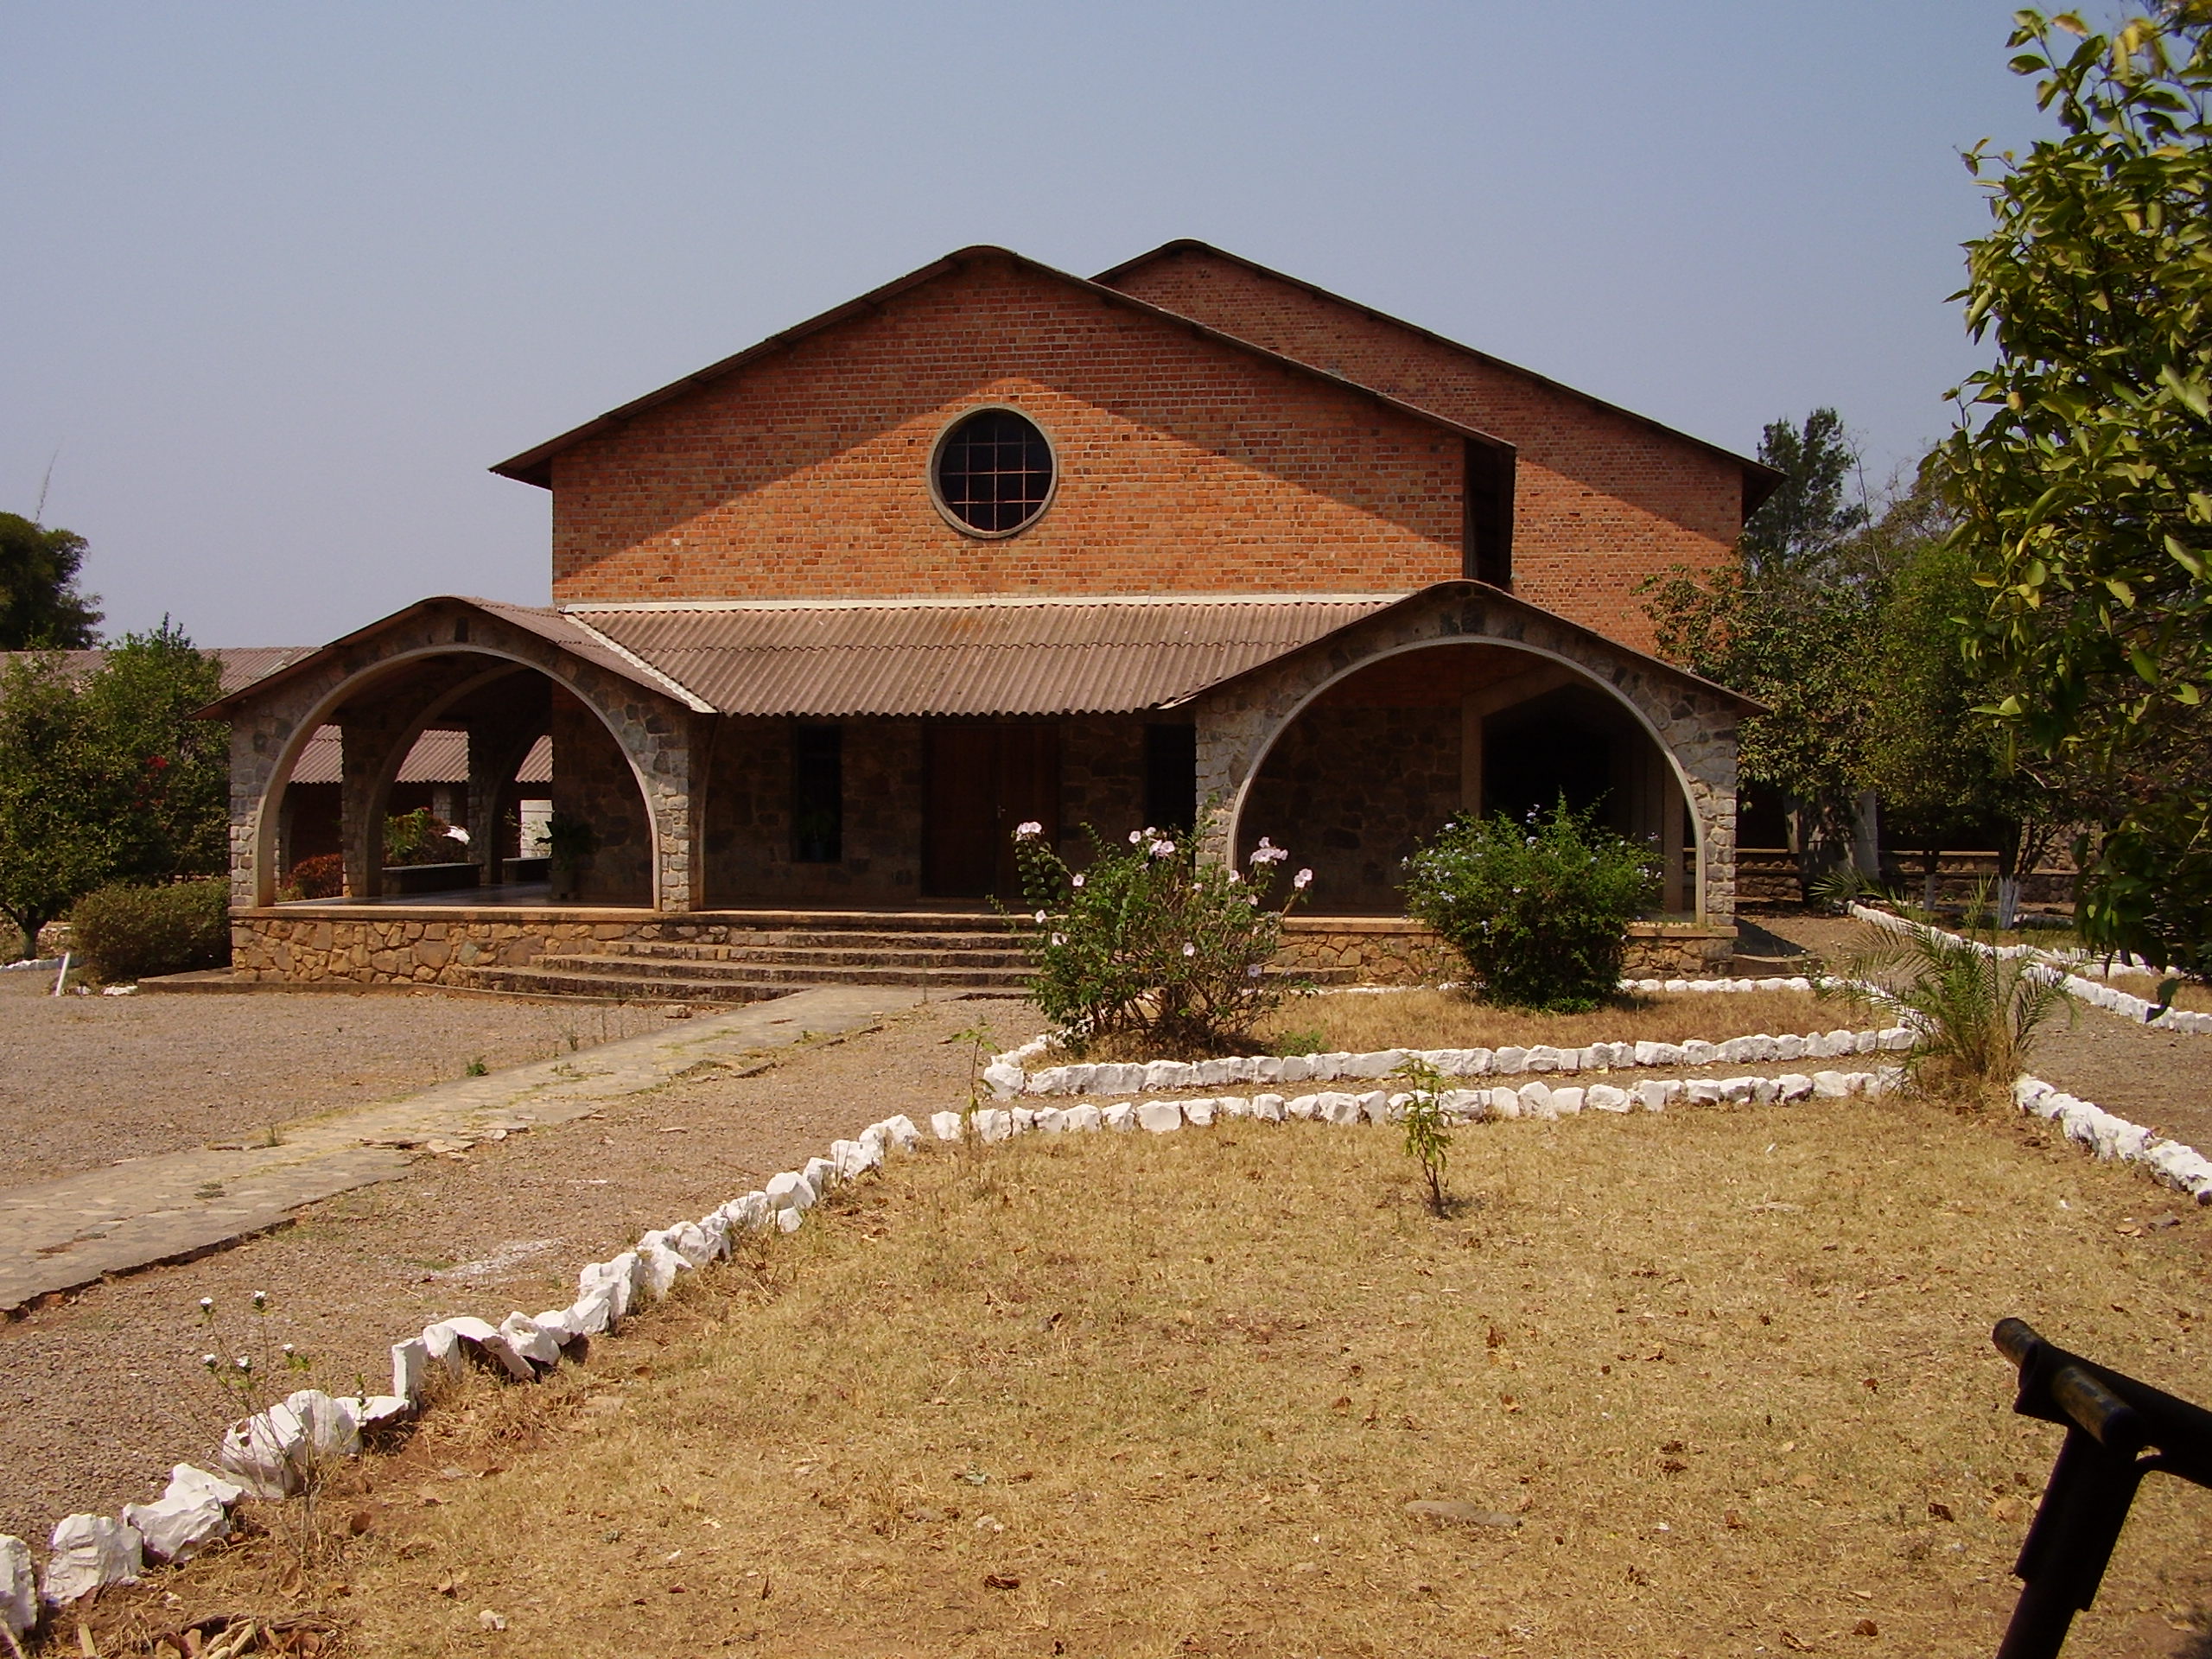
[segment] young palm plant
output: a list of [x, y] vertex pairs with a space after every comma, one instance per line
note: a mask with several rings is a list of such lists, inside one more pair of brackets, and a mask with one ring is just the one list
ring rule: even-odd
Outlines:
[[[1956, 936], [1913, 919], [1893, 927], [1869, 925], [1863, 946], [1842, 964], [1852, 981], [1880, 988], [1883, 1001], [1894, 1007], [1919, 1035], [1906, 1065], [1916, 1086], [1932, 1092], [1982, 1097], [2009, 1085], [2024, 1071], [2040, 1029], [2063, 1010], [2072, 1019], [2074, 1002], [2054, 971], [2029, 957], [2000, 956], [1986, 928], [1972, 925]], [[1979, 892], [1968, 915], [1990, 913]], [[1854, 999], [1870, 1001], [1867, 993], [1853, 991]]]

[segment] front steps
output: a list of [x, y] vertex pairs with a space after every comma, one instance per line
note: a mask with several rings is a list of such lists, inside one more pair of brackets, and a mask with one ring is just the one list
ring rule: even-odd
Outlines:
[[711, 938], [613, 939], [543, 954], [529, 965], [469, 967], [449, 971], [448, 982], [482, 990], [640, 1001], [741, 1003], [768, 999], [826, 984], [925, 986], [948, 995], [1020, 992], [1031, 969], [1030, 958], [1003, 919], [993, 915], [884, 915], [792, 914], [783, 925], [701, 929]]

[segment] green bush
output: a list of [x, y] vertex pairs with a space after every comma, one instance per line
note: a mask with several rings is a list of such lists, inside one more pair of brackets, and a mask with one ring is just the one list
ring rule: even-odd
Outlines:
[[384, 826], [385, 863], [387, 868], [466, 861], [468, 857], [467, 832], [458, 831], [423, 807], [409, 812], [388, 817]]
[[1031, 944], [1039, 964], [1029, 995], [1072, 1044], [1081, 1046], [1124, 1033], [1140, 1033], [1154, 1044], [1185, 1052], [1214, 1052], [1245, 1035], [1295, 988], [1265, 972], [1279, 945], [1282, 915], [1311, 882], [1311, 871], [1300, 871], [1280, 907], [1266, 902], [1287, 853], [1263, 840], [1247, 871], [1198, 861], [1189, 834], [1147, 830], [1131, 834], [1127, 846], [1107, 842], [1087, 827], [1093, 855], [1084, 871], [1071, 871], [1031, 823], [1016, 830], [1017, 857], [1034, 932]]
[[1625, 957], [1627, 925], [1658, 892], [1659, 869], [1654, 856], [1570, 809], [1562, 798], [1547, 818], [1533, 810], [1523, 823], [1500, 813], [1487, 819], [1447, 823], [1434, 840], [1408, 860], [1408, 913], [1431, 925], [1465, 957], [1487, 1001], [1555, 1011], [1588, 1011], [1616, 991]]
[[70, 912], [73, 948], [99, 980], [124, 983], [154, 976], [223, 967], [230, 961], [231, 947], [227, 884], [218, 878], [153, 887], [117, 885], [103, 887], [79, 899]]

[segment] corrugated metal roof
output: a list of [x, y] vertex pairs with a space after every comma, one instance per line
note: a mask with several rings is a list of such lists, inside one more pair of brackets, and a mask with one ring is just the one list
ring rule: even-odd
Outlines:
[[[663, 675], [554, 609], [456, 595], [427, 598], [319, 648], [288, 655], [280, 668], [266, 670], [260, 678], [282, 678], [296, 674], [310, 664], [340, 654], [358, 641], [410, 620], [433, 607], [453, 605], [467, 606], [537, 635], [574, 657], [662, 695], [684, 699], [680, 687], [671, 686]], [[236, 697], [258, 682], [249, 682], [235, 689], [227, 685], [223, 695], [198, 713], [202, 718], [227, 717]]]
[[569, 615], [725, 714], [770, 715], [1004, 715], [1128, 712], [1161, 706], [1323, 637], [1394, 602], [1397, 594], [1058, 600], [1030, 599], [573, 608]]
[[[316, 647], [257, 647], [203, 648], [203, 654], [217, 658], [221, 669], [220, 691], [226, 696], [284, 666], [312, 655]], [[71, 674], [87, 677], [100, 667], [107, 653], [100, 648], [59, 652]], [[18, 655], [37, 655], [32, 652], [0, 652], [0, 664]]]
[[[404, 784], [435, 783], [465, 784], [467, 779], [467, 751], [466, 733], [431, 729], [422, 734], [402, 764], [395, 781]], [[289, 780], [296, 784], [337, 785], [342, 781], [342, 750], [340, 728], [334, 726], [319, 727], [303, 747]], [[550, 739], [541, 735], [518, 767], [516, 780], [525, 784], [550, 785], [552, 774]]]

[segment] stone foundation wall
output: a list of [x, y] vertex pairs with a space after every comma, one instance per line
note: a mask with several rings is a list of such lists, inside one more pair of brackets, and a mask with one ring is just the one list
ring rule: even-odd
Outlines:
[[1245, 866], [1262, 835], [1291, 851], [1290, 868], [1313, 868], [1313, 898], [1336, 910], [1402, 915], [1404, 861], [1462, 808], [1461, 723], [1459, 709], [1322, 707], [1310, 709], [1282, 734], [1255, 780], [1240, 823], [1239, 863]]
[[[1465, 962], [1431, 929], [1403, 918], [1306, 918], [1287, 921], [1278, 965], [1294, 971], [1349, 969], [1360, 983], [1412, 985], [1458, 979], [1465, 974]], [[1632, 923], [1624, 976], [1675, 978], [1726, 973], [1733, 954], [1734, 930], [1686, 924]]]

